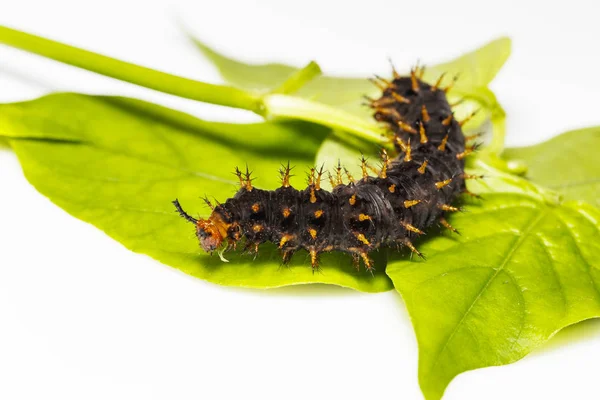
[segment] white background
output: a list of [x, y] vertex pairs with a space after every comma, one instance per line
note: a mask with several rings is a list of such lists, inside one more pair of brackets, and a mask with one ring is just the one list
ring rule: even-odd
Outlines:
[[[133, 254], [92, 226], [71, 217], [35, 191], [25, 180], [15, 157], [9, 150], [0, 149], [0, 399], [333, 399], [419, 399], [416, 341], [402, 300], [395, 292], [370, 295], [334, 288], [310, 287], [263, 291], [230, 289], [194, 279], [141, 255]], [[348, 2], [259, 0], [166, 2], [152, 1], [0, 0], [0, 24], [5, 24], [144, 65], [198, 79], [218, 82], [218, 75], [186, 39], [177, 24], [179, 18], [203, 40], [225, 52], [251, 62], [278, 60], [299, 66], [315, 58], [327, 73], [364, 76], [388, 72], [387, 57], [392, 57], [398, 65], [411, 65], [418, 59], [428, 64], [451, 58], [506, 33], [513, 39], [513, 55], [492, 86], [508, 113], [508, 145], [533, 144], [572, 128], [600, 124], [598, 105], [600, 54], [597, 49], [600, 30], [596, 1], [543, 2], [513, 1], [371, 1], [355, 6]], [[514, 365], [468, 372], [458, 377], [447, 389], [445, 399], [597, 398], [597, 372], [600, 366], [600, 324], [590, 321], [560, 333], [546, 347]], [[175, 98], [102, 77], [0, 46], [0, 102], [30, 99], [57, 90], [130, 95], [188, 111], [206, 119], [248, 121], [257, 119], [245, 113]]]

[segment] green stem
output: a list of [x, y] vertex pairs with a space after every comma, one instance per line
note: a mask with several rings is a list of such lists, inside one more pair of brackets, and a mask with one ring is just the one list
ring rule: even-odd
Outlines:
[[298, 119], [324, 125], [334, 129], [338, 129], [350, 133], [354, 136], [366, 141], [382, 145], [387, 147], [391, 146], [391, 142], [383, 133], [376, 123], [355, 116], [339, 109], [320, 103], [314, 102], [297, 97], [277, 94], [269, 94], [262, 99], [267, 112], [266, 117], [289, 118]]
[[322, 74], [322, 72], [319, 66], [315, 61], [311, 61], [308, 65], [292, 74], [280, 87], [272, 91], [272, 93], [289, 94], [294, 93], [311, 80]]
[[141, 86], [181, 97], [214, 104], [249, 110], [259, 114], [263, 113], [261, 97], [233, 87], [210, 84], [158, 71], [98, 54], [75, 47], [9, 28], [0, 25], [0, 43], [14, 47], [61, 62]]
[[293, 118], [318, 123], [334, 129], [339, 129], [364, 140], [386, 146], [391, 145], [376, 124], [330, 106], [296, 97], [284, 95], [297, 90], [303, 85], [321, 73], [319, 66], [314, 61], [295, 73], [273, 92], [259, 95], [235, 88], [201, 82], [158, 71], [119, 60], [6, 27], [0, 26], [0, 42], [35, 54], [94, 72], [155, 90], [203, 102], [249, 110], [267, 118]]

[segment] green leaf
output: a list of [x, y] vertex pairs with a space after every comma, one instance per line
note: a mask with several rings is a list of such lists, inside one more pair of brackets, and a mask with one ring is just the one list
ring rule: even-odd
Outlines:
[[[491, 142], [490, 152], [499, 153], [502, 149], [505, 133], [504, 121], [505, 115], [494, 94], [487, 87], [510, 55], [511, 47], [511, 39], [503, 37], [493, 41], [482, 47], [451, 61], [427, 68], [424, 77], [426, 81], [433, 83], [445, 72], [444, 86], [450, 84], [455, 74], [460, 77], [449, 94], [450, 102], [463, 101], [455, 109], [457, 118], [462, 119], [475, 110], [479, 111], [476, 117], [464, 127], [467, 133], [477, 132], [486, 121], [492, 122], [494, 133], [493, 138], [487, 140]], [[370, 110], [361, 105], [363, 96], [377, 96], [380, 91], [365, 78], [345, 78], [330, 76], [319, 76], [306, 84], [294, 95], [308, 98], [313, 101], [344, 109], [371, 122]], [[269, 91], [279, 86], [298, 69], [290, 66], [276, 63], [253, 65], [238, 61], [217, 52], [197, 39], [193, 40], [206, 57], [210, 59], [228, 83], [238, 87], [250, 90]]]
[[593, 127], [568, 132], [537, 145], [527, 147], [506, 149], [502, 155], [510, 161], [517, 160], [525, 161], [528, 165], [527, 177], [536, 182], [560, 193], [566, 200], [574, 200], [585, 201], [600, 207], [600, 163], [594, 150], [600, 149], [600, 127]]
[[446, 73], [447, 83], [451, 80], [454, 75], [460, 75], [454, 86], [455, 90], [466, 93], [474, 92], [478, 89], [485, 87], [490, 83], [500, 70], [510, 55], [511, 51], [511, 40], [506, 37], [502, 37], [491, 42], [481, 47], [454, 60], [431, 67], [428, 67], [425, 74], [425, 78], [432, 80], [437, 79], [442, 73]]
[[211, 257], [200, 249], [192, 226], [177, 215], [170, 201], [177, 198], [189, 213], [207, 216], [210, 212], [201, 199], [205, 194], [223, 201], [237, 191], [237, 180], [232, 173], [235, 166], [249, 165], [257, 177], [256, 184], [263, 188], [272, 189], [279, 186], [278, 167], [289, 159], [296, 168], [295, 186], [303, 187], [303, 173], [313, 162], [315, 153], [328, 131], [320, 126], [297, 122], [284, 124], [266, 123], [243, 125], [206, 122], [176, 111], [133, 99], [65, 94], [59, 94], [24, 103], [0, 105], [0, 133], [9, 137], [27, 178], [39, 191], [72, 215], [93, 224], [133, 251], [145, 254], [194, 276], [219, 284], [265, 288], [304, 283], [328, 283], [368, 292], [386, 291], [391, 288], [391, 282], [383, 271], [385, 253], [376, 260], [378, 272], [374, 276], [364, 271], [357, 272], [352, 265], [351, 258], [342, 254], [327, 254], [322, 259], [323, 272], [313, 274], [305, 254], [298, 252], [289, 268], [281, 267], [279, 249], [265, 244], [257, 258], [237, 252], [227, 254], [230, 263], [223, 262], [215, 255]]
[[446, 387], [457, 374], [473, 369], [507, 364], [517, 361], [544, 343], [560, 329], [583, 320], [600, 316], [600, 211], [583, 203], [569, 202], [562, 205], [547, 204], [534, 195], [514, 193], [491, 193], [467, 206], [467, 212], [454, 215], [450, 222], [463, 235], [441, 234], [417, 246], [427, 257], [427, 261], [399, 259], [389, 261], [387, 272], [404, 299], [413, 323], [419, 346], [419, 381], [426, 399], [441, 399]]
[[[298, 68], [278, 63], [271, 63], [259, 65], [253, 65], [241, 62], [219, 53], [196, 38], [191, 38], [201, 51], [218, 69], [221, 75], [226, 82], [240, 88], [264, 92], [272, 90], [280, 86], [292, 75], [297, 72]], [[306, 98], [325, 104], [334, 106], [364, 116], [368, 116], [368, 110], [361, 105], [364, 95], [377, 95], [378, 89], [365, 78], [345, 78], [326, 76], [318, 76], [298, 90], [294, 95]]]

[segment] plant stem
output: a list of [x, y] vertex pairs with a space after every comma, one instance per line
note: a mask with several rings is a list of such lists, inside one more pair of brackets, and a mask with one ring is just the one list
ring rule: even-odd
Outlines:
[[95, 53], [82, 49], [2, 26], [0, 26], [0, 43], [8, 45], [61, 62], [114, 78], [159, 91], [186, 98], [214, 104], [249, 110], [259, 114], [263, 112], [260, 96], [232, 87], [218, 85], [206, 83], [158, 71]]
[[299, 89], [307, 82], [322, 73], [315, 61], [290, 76], [281, 86], [271, 93], [261, 94], [253, 93], [232, 87], [206, 83], [158, 71], [95, 53], [6, 27], [0, 25], [0, 43], [4, 44], [74, 66], [141, 86], [185, 98], [220, 105], [248, 110], [267, 118], [292, 118], [313, 122], [344, 131], [361, 139], [386, 146], [391, 145], [376, 124], [343, 111], [320, 103], [286, 95]]
[[312, 61], [308, 65], [292, 74], [279, 88], [273, 90], [271, 93], [290, 94], [298, 90], [308, 82], [313, 79], [322, 74], [322, 72], [319, 66], [316, 62]]
[[267, 117], [293, 118], [316, 123], [324, 125], [334, 129], [338, 129], [354, 134], [352, 135], [366, 141], [386, 146], [391, 145], [391, 141], [383, 135], [383, 131], [373, 122], [355, 116], [339, 109], [320, 103], [314, 102], [297, 97], [277, 94], [266, 95], [263, 100]]

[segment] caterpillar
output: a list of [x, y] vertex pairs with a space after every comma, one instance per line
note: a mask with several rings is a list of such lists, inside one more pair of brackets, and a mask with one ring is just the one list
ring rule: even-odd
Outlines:
[[[282, 250], [283, 263], [287, 264], [297, 250], [304, 249], [309, 252], [313, 271], [319, 269], [319, 253], [337, 251], [351, 253], [355, 266], [360, 269], [360, 260], [371, 273], [374, 267], [368, 253], [382, 246], [405, 246], [419, 256], [424, 257], [411, 242], [435, 223], [457, 232], [445, 219], [446, 213], [460, 210], [453, 204], [461, 193], [467, 193], [464, 179], [477, 178], [464, 173], [464, 158], [475, 150], [475, 146], [468, 147], [461, 128], [474, 114], [460, 122], [455, 119], [446, 95], [451, 86], [440, 88], [443, 75], [432, 86], [422, 80], [424, 68], [411, 68], [409, 76], [402, 76], [394, 68], [392, 81], [377, 76], [372, 80], [383, 92], [378, 99], [367, 98], [374, 112], [373, 117], [388, 128], [397, 156], [392, 159], [383, 148], [380, 168], [371, 167], [363, 156], [361, 161], [362, 177], [358, 180], [338, 164], [334, 176], [330, 176], [332, 191], [322, 189], [323, 169], [310, 169], [307, 188], [299, 191], [290, 185], [290, 163], [280, 170], [282, 185], [275, 190], [261, 190], [253, 186], [251, 174], [246, 167], [245, 173], [235, 168], [241, 187], [233, 197], [214, 207], [205, 199], [213, 211], [207, 219], [196, 219], [184, 211], [177, 199], [173, 203], [178, 213], [196, 226], [196, 234], [202, 248], [211, 253], [224, 245], [224, 249], [236, 248], [236, 244], [245, 237], [245, 249], [257, 252], [260, 244], [270, 240]], [[343, 175], [347, 176], [348, 184], [343, 184]], [[369, 170], [374, 170], [377, 176], [371, 176]]]

